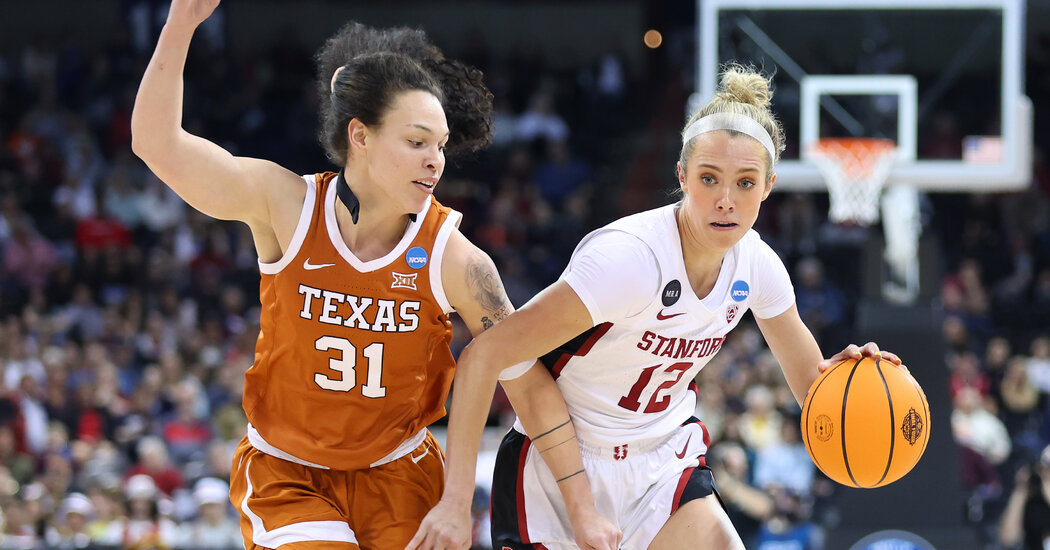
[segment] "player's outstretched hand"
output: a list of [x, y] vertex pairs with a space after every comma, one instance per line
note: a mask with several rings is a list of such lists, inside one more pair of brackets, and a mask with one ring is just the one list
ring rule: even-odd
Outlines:
[[173, 0], [170, 7], [167, 22], [173, 25], [194, 29], [212, 14], [219, 4], [221, 0]]
[[455, 505], [442, 499], [425, 517], [415, 535], [404, 550], [468, 550], [472, 543], [472, 525], [468, 506]]
[[588, 510], [575, 514], [571, 519], [576, 542], [582, 550], [618, 550], [622, 535], [622, 531], [592, 507]]
[[900, 358], [896, 354], [886, 351], [880, 350], [877, 344], [873, 342], [869, 342], [862, 347], [855, 344], [850, 344], [842, 351], [823, 361], [818, 364], [818, 372], [822, 373], [839, 362], [849, 359], [858, 359], [865, 357], [881, 358], [887, 360], [896, 365], [906, 369], [903, 365]]

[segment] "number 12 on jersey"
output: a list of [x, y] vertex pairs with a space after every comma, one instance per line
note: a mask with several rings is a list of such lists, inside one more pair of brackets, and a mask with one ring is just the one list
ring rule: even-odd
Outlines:
[[[675, 384], [679, 382], [686, 371], [692, 366], [692, 362], [677, 362], [665, 368], [660, 372], [665, 375], [673, 375], [673, 378], [668, 378], [658, 385], [652, 393], [643, 412], [648, 413], [660, 412], [666, 410], [670, 403], [669, 391]], [[651, 381], [654, 374], [664, 364], [658, 364], [644, 369], [626, 396], [621, 397], [618, 403], [620, 407], [637, 412], [641, 407], [641, 396]]]
[[[315, 348], [320, 351], [328, 351], [334, 349], [341, 352], [341, 358], [329, 357], [328, 368], [341, 374], [340, 379], [333, 379], [322, 373], [315, 373], [314, 380], [319, 387], [326, 390], [348, 392], [356, 386], [357, 349], [351, 342], [344, 338], [331, 336], [322, 336], [315, 341]], [[369, 398], [381, 398], [386, 396], [386, 389], [382, 384], [382, 366], [384, 345], [379, 342], [373, 342], [362, 350], [362, 354], [367, 361], [367, 368], [366, 382], [361, 388], [362, 395]]]

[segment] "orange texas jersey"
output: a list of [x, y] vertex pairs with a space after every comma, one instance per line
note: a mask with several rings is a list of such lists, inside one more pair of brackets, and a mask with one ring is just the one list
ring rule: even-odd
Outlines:
[[273, 454], [296, 461], [341, 470], [365, 468], [394, 451], [400, 444], [446, 414], [444, 406], [456, 365], [449, 346], [452, 335], [449, 305], [441, 284], [441, 257], [461, 214], [430, 199], [393, 250], [382, 258], [361, 262], [345, 245], [335, 220], [336, 174], [326, 173], [304, 177], [308, 187], [300, 220], [284, 256], [275, 263], [261, 263], [261, 327], [253, 365], [246, 373], [243, 403], [249, 422]]

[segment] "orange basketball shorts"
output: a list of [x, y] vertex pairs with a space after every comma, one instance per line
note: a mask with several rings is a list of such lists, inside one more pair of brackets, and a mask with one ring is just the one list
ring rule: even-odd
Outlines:
[[350, 471], [327, 470], [305, 466], [268, 455], [254, 448], [245, 437], [236, 449], [231, 476], [231, 501], [240, 513], [240, 523], [246, 550], [286, 548], [318, 550], [359, 548], [363, 550], [403, 549], [415, 533], [424, 517], [440, 498], [444, 484], [443, 469], [444, 453], [429, 431], [422, 444], [413, 451], [394, 461], [372, 468]]

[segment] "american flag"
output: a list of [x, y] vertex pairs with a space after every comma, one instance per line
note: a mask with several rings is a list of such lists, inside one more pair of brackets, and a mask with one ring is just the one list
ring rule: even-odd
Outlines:
[[1003, 156], [1002, 151], [1002, 139], [997, 136], [967, 136], [963, 137], [962, 158], [964, 163], [973, 164], [992, 164], [1001, 162]]

